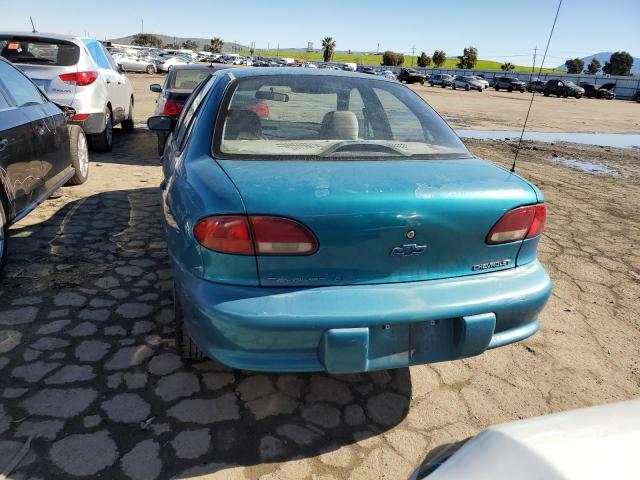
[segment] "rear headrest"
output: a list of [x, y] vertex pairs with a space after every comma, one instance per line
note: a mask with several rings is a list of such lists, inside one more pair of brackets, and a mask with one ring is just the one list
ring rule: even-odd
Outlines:
[[358, 138], [359, 128], [357, 117], [352, 111], [334, 111], [326, 114], [322, 122], [322, 129], [323, 137], [329, 139], [350, 140], [354, 140]]

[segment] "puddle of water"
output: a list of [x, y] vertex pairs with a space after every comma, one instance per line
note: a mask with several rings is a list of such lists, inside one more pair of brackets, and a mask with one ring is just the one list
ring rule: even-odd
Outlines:
[[[604, 146], [620, 148], [640, 148], [640, 134], [591, 133], [551, 132], [536, 132], [526, 131], [523, 139], [550, 143], [553, 142], [567, 142], [591, 145]], [[487, 139], [519, 139], [521, 132], [519, 131], [481, 130], [459, 129], [455, 132], [462, 138]]]
[[607, 175], [614, 176], [619, 176], [620, 173], [608, 166], [600, 163], [596, 163], [579, 160], [575, 159], [560, 157], [556, 157], [552, 159], [556, 162], [569, 167], [574, 168], [590, 173]]

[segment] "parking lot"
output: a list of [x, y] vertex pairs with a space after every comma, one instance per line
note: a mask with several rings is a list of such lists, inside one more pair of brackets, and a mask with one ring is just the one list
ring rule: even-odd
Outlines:
[[[637, 199], [640, 194], [640, 151], [529, 143], [521, 154], [518, 172], [538, 185], [545, 193], [550, 218], [540, 248], [541, 258], [554, 283], [554, 292], [540, 319], [541, 331], [528, 340], [466, 360], [349, 376], [317, 374], [265, 374], [233, 371], [209, 361], [185, 365], [173, 351], [172, 284], [160, 220], [160, 167], [154, 135], [139, 127], [132, 136], [117, 133], [112, 153], [93, 154], [89, 181], [80, 187], [65, 187], [61, 198], [48, 200], [10, 230], [9, 257], [0, 284], [0, 470], [32, 439], [12, 478], [89, 478], [334, 479], [407, 478], [433, 448], [469, 437], [491, 424], [637, 396], [640, 386], [640, 222]], [[516, 128], [529, 94], [498, 92], [461, 92], [416, 85], [415, 89], [445, 116], [458, 117], [463, 108], [469, 112], [451, 123], [477, 128]], [[563, 123], [568, 131], [638, 131], [637, 103], [539, 98], [541, 107], [531, 120], [531, 130], [558, 128]], [[136, 122], [140, 125], [153, 110], [155, 96], [147, 88], [163, 76], [130, 75], [136, 96]], [[470, 149], [488, 160], [507, 166], [513, 155], [513, 143], [469, 141]], [[557, 163], [558, 157], [605, 163], [615, 174], [594, 176]], [[486, 101], [499, 106], [487, 117]]]

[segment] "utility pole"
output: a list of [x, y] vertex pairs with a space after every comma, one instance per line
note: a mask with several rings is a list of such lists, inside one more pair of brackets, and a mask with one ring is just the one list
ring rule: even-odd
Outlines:
[[379, 54], [380, 52], [380, 44], [378, 41], [377, 46], [377, 48], [376, 53]]
[[533, 61], [532, 72], [535, 72], [535, 66], [537, 54], [537, 50], [538, 48], [537, 45], [534, 49]]
[[411, 65], [413, 68], [414, 62], [415, 50], [415, 46], [413, 46], [412, 49]]
[[145, 20], [141, 19], [141, 33], [144, 34], [144, 21]]
[[277, 57], [279, 57], [279, 43], [278, 41], [277, 48]]

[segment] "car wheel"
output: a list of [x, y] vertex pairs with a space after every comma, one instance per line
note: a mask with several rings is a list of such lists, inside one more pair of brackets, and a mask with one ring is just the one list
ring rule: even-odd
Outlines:
[[89, 157], [87, 140], [82, 128], [76, 125], [67, 125], [70, 144], [70, 157], [72, 166], [75, 170], [75, 175], [66, 183], [69, 185], [79, 185], [85, 183], [89, 175]]
[[433, 87], [434, 87], [434, 83], [432, 82], [430, 82], [430, 86]]
[[148, 65], [146, 68], [146, 73], [148, 74], [152, 74], [156, 73], [156, 70], [154, 66], [152, 65]]
[[574, 97], [577, 99], [579, 99], [583, 96], [579, 94]]
[[494, 87], [495, 91], [499, 91], [499, 87], [497, 86]]
[[457, 88], [455, 84], [452, 84], [452, 89], [454, 90], [458, 89]]
[[111, 111], [108, 107], [105, 111], [105, 128], [102, 133], [94, 134], [90, 135], [89, 139], [92, 150], [103, 152], [107, 152], [112, 150], [113, 138], [113, 125], [112, 120]]
[[444, 88], [446, 88], [446, 84], [444, 83], [442, 83], [441, 87]]
[[568, 98], [569, 95], [568, 92], [563, 92], [562, 97], [564, 98]]
[[509, 93], [513, 92], [513, 87], [509, 87], [508, 90], [508, 92], [511, 92]]
[[183, 309], [177, 293], [174, 286], [173, 294], [174, 300], [174, 319], [175, 323], [174, 328], [175, 342], [177, 350], [182, 359], [190, 361], [199, 360], [206, 358], [205, 356], [191, 338], [185, 323]]
[[134, 105], [133, 96], [130, 100], [130, 102], [129, 115], [127, 119], [122, 122], [121, 127], [124, 132], [128, 133], [132, 133], [134, 130]]
[[543, 93], [544, 96], [547, 97], [550, 95], [550, 92], [546, 90], [544, 90]]
[[423, 79], [421, 79], [420, 82], [421, 85], [424, 85], [425, 84], [425, 80]]
[[521, 94], [522, 93], [526, 92], [525, 91], [524, 87], [523, 89], [520, 89]]
[[465, 90], [467, 91], [471, 90], [470, 89], [469, 85], [465, 85]]
[[0, 273], [2, 269], [6, 255], [7, 243], [7, 237], [8, 223], [7, 216], [5, 212], [5, 205], [2, 196], [0, 196]]

